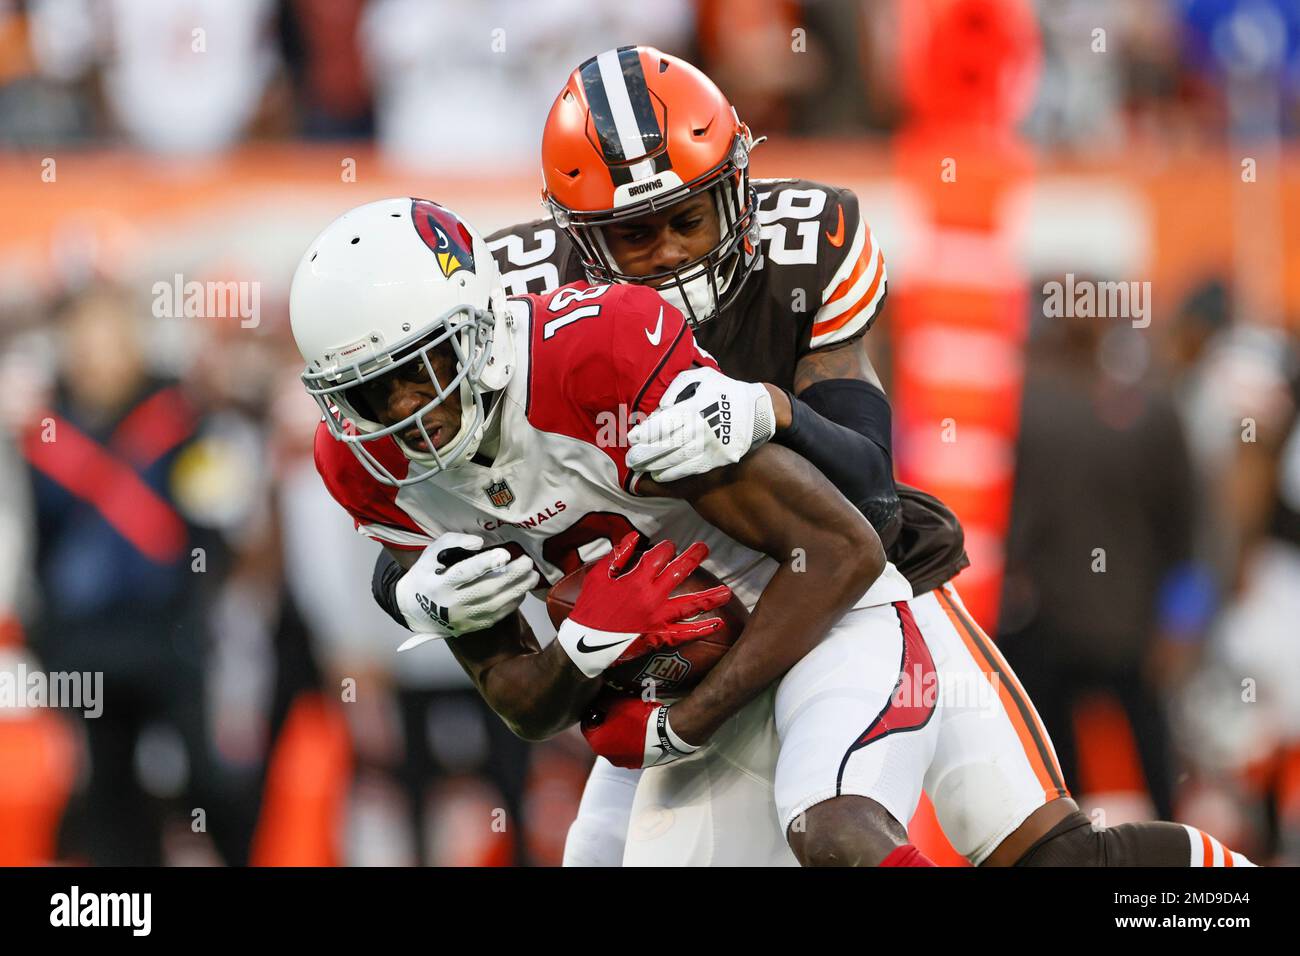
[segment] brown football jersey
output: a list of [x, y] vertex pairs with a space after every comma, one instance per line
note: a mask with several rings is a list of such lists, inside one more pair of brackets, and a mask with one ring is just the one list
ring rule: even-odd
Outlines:
[[[698, 326], [695, 339], [735, 378], [792, 388], [798, 361], [808, 352], [855, 339], [865, 333], [879, 315], [888, 289], [883, 252], [860, 214], [857, 198], [851, 190], [795, 179], [753, 180], [761, 232], [756, 263], [739, 295], [726, 309]], [[968, 565], [961, 526], [954, 514], [935, 497], [898, 483], [903, 530], [888, 547], [889, 556], [919, 595], [944, 583]], [[547, 218], [500, 229], [486, 240], [496, 259], [508, 294], [541, 293], [585, 278], [578, 253], [566, 234]]]

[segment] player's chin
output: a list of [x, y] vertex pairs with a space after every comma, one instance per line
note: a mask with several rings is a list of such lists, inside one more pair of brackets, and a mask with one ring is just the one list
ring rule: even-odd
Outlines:
[[[452, 431], [445, 423], [427, 418], [422, 421], [424, 431], [432, 442], [432, 449], [442, 450], [452, 438]], [[403, 443], [413, 451], [421, 453], [428, 453], [432, 450], [420, 428], [414, 426], [400, 433]]]

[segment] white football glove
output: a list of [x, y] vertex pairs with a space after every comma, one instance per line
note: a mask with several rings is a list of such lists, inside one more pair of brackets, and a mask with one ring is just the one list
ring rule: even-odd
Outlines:
[[649, 473], [654, 481], [664, 483], [707, 472], [738, 461], [771, 438], [775, 431], [775, 415], [770, 395], [762, 384], [737, 381], [708, 366], [681, 372], [668, 387], [656, 411], [627, 434], [630, 446], [625, 462], [634, 472]]
[[527, 593], [538, 585], [540, 578], [530, 558], [524, 555], [511, 561], [506, 548], [498, 547], [479, 553], [444, 568], [438, 558], [445, 550], [456, 548], [478, 552], [485, 544], [480, 536], [446, 532], [434, 541], [399, 581], [395, 590], [398, 607], [415, 635], [397, 649], [404, 651], [429, 641], [462, 635], [490, 627], [515, 611]]

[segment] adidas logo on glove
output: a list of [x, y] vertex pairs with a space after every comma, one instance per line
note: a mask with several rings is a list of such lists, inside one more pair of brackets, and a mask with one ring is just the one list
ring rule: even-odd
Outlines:
[[449, 626], [449, 613], [448, 609], [440, 607], [431, 601], [424, 594], [416, 593], [416, 599], [422, 609], [428, 616], [439, 624], [445, 627]]
[[703, 409], [701, 413], [723, 445], [730, 443], [731, 421], [731, 406], [725, 395], [720, 395], [719, 400]]

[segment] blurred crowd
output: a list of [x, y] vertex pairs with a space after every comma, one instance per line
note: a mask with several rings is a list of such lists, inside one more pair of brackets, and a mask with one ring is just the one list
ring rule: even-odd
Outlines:
[[1196, 820], [1251, 846], [1259, 859], [1300, 865], [1300, 502], [1300, 343], [1295, 330], [1252, 323], [1223, 281], [1210, 276], [1158, 326], [1145, 329], [1088, 318], [1046, 318], [1036, 302], [1031, 322], [998, 641], [1049, 727], [1066, 777], [1086, 809], [1101, 807], [1111, 823], [1133, 818]]
[[[0, 297], [0, 484], [0, 667], [102, 672], [111, 706], [101, 716], [0, 709], [0, 864], [56, 860], [93, 863], [556, 864], [591, 758], [578, 734], [524, 746], [486, 709], [444, 647], [394, 655], [403, 634], [369, 597], [372, 550], [320, 484], [310, 455], [316, 408], [302, 390], [284, 301], [263, 301], [259, 327], [159, 320], [142, 292], [93, 261], [75, 261], [48, 292], [12, 311]], [[1207, 274], [1181, 304], [1160, 307], [1151, 326], [1049, 318], [1034, 300], [999, 640], [1043, 715], [1083, 809], [1195, 822], [1256, 859], [1300, 864], [1300, 349], [1294, 332], [1244, 312], [1228, 278]], [[0, 150], [133, 148], [173, 156], [178, 165], [247, 141], [372, 140], [403, 167], [531, 167], [549, 101], [573, 65], [616, 41], [652, 43], [694, 61], [714, 77], [753, 128], [778, 137], [885, 135], [906, 115], [896, 68], [899, 5], [883, 0], [659, 0], [652, 4], [583, 0], [0, 0]], [[1025, 131], [1041, 148], [1084, 157], [1151, 137], [1180, 147], [1237, 136], [1293, 136], [1300, 127], [1300, 7], [1288, 0], [1038, 0], [1043, 76]], [[763, 68], [798, 43], [797, 69]], [[544, 611], [530, 602], [529, 621], [545, 635]]]
[[[581, 0], [328, 0], [0, 0], [0, 146], [21, 147], [116, 143], [169, 153], [212, 153], [249, 139], [353, 139], [373, 136], [390, 155], [416, 167], [471, 168], [512, 163], [515, 150], [533, 148], [552, 95], [569, 69], [608, 41], [650, 43], [698, 64], [720, 84], [752, 127], [772, 134], [821, 135], [891, 130], [906, 111], [898, 67], [901, 6], [892, 0], [660, 0], [652, 4]], [[1300, 8], [1289, 0], [1028, 0], [1041, 26], [1042, 79], [1028, 132], [1039, 144], [1087, 153], [1120, 151], [1135, 138], [1154, 137], [1188, 146], [1227, 135], [1300, 130]], [[963, 16], [983, 17], [978, 1]]]

